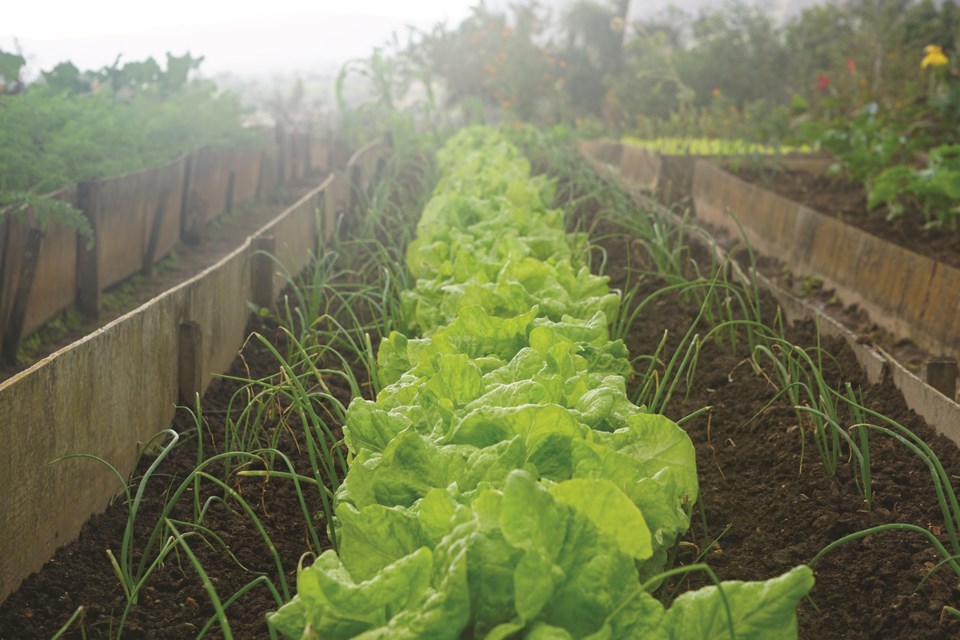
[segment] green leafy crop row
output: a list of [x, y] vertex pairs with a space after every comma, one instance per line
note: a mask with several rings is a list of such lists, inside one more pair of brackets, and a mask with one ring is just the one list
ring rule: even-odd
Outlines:
[[116, 175], [163, 163], [202, 144], [226, 142], [249, 138], [242, 128], [243, 108], [233, 96], [217, 92], [212, 84], [196, 81], [173, 93], [166, 94], [154, 89], [145, 89], [125, 98], [106, 88], [96, 93], [74, 94], [59, 92], [44, 86], [34, 86], [19, 94], [0, 96], [0, 192], [21, 191], [44, 193], [68, 186], [77, 181]]
[[232, 95], [218, 92], [212, 84], [197, 81], [171, 94], [149, 87], [125, 97], [105, 88], [96, 93], [68, 93], [45, 86], [33, 86], [16, 95], [0, 95], [0, 220], [6, 211], [17, 211], [10, 205], [31, 204], [41, 220], [51, 217], [83, 228], [84, 221], [79, 212], [39, 197], [44, 194], [72, 185], [79, 181], [118, 175], [162, 164], [202, 144], [220, 144], [252, 139], [255, 133], [242, 127], [243, 109]]
[[620, 298], [583, 264], [584, 236], [565, 234], [562, 212], [548, 209], [553, 185], [542, 177], [531, 178], [529, 164], [516, 149], [487, 128], [461, 131], [437, 154], [441, 178], [419, 224], [417, 240], [408, 248], [407, 263], [418, 284], [403, 297], [416, 339], [394, 331], [382, 344], [378, 356], [381, 391], [374, 402], [356, 398], [349, 407], [344, 434], [352, 464], [337, 494], [336, 520], [330, 530], [338, 546], [298, 572], [298, 595], [268, 619], [272, 627], [288, 638], [478, 638], [595, 639], [796, 638], [795, 605], [814, 583], [809, 568], [801, 567], [766, 583], [729, 582], [680, 596], [668, 610], [648, 592], [662, 582], [668, 550], [687, 528], [698, 488], [693, 445], [684, 431], [668, 419], [632, 404], [625, 393], [630, 367], [624, 343], [609, 339], [608, 318], [615, 318]]
[[805, 145], [799, 147], [766, 145], [740, 140], [701, 138], [686, 138], [666, 137], [651, 139], [643, 139], [627, 136], [622, 141], [627, 144], [667, 155], [717, 155], [722, 156], [745, 155], [766, 155], [777, 156], [781, 154], [800, 152], [809, 154], [810, 148]]

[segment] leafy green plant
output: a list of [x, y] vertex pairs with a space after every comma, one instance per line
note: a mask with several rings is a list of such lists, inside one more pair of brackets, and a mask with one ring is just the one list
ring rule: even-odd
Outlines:
[[[441, 637], [464, 627], [471, 637], [494, 637], [521, 632], [555, 638], [715, 637], [781, 639], [796, 638], [794, 607], [813, 582], [811, 571], [803, 566], [767, 583], [726, 582], [679, 596], [668, 611], [646, 591], [668, 574], [663, 573], [641, 584], [631, 557], [646, 553], [645, 541], [637, 528], [639, 513], [617, 498], [617, 489], [606, 479], [571, 480], [548, 486], [536, 482], [530, 473], [516, 469], [507, 476], [502, 490], [483, 490], [469, 507], [455, 507], [456, 528], [431, 548], [424, 546], [385, 566], [368, 580], [369, 570], [332, 552], [325, 552], [313, 565], [298, 571], [298, 598], [269, 619], [286, 637], [297, 637], [305, 627], [328, 638], [385, 635], [392, 637]], [[421, 519], [434, 521], [447, 518], [440, 490], [420, 504]]]
[[893, 164], [908, 159], [921, 142], [919, 138], [910, 136], [880, 117], [880, 107], [875, 103], [869, 103], [861, 109], [857, 116], [841, 127], [826, 130], [819, 141], [821, 146], [835, 155], [837, 160], [829, 171], [836, 173], [843, 172], [853, 181], [863, 183], [869, 191], [874, 179], [885, 169]]
[[883, 202], [888, 208], [887, 220], [893, 220], [903, 215], [906, 205], [911, 199], [918, 204], [923, 214], [927, 227], [933, 227], [957, 230], [960, 217], [960, 145], [942, 145], [928, 151], [928, 166], [924, 169], [918, 169], [908, 165], [903, 165], [887, 168], [878, 175], [872, 183], [869, 191], [867, 207], [871, 210]]

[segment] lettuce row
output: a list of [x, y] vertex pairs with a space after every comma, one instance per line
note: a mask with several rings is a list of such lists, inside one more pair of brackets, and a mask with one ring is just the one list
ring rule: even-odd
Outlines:
[[767, 583], [722, 583], [732, 621], [715, 586], [683, 595], [667, 610], [640, 586], [665, 568], [667, 550], [689, 525], [689, 509], [698, 492], [693, 445], [679, 426], [630, 403], [625, 391], [630, 366], [623, 343], [609, 339], [607, 319], [618, 310], [619, 298], [581, 263], [583, 237], [564, 233], [562, 212], [548, 210], [552, 185], [543, 178], [531, 178], [529, 164], [517, 150], [487, 128], [464, 129], [437, 153], [442, 176], [424, 212], [406, 259], [418, 285], [403, 297], [419, 339], [395, 332], [381, 343], [378, 360], [382, 389], [375, 402], [355, 398], [349, 407], [344, 435], [351, 457], [351, 468], [337, 493], [336, 526], [340, 546], [298, 572], [298, 595], [268, 619], [271, 625], [288, 638], [531, 638], [535, 639], [726, 638], [731, 624], [740, 638], [796, 638], [795, 604], [813, 586], [810, 570], [803, 566]]
[[418, 224], [417, 238], [408, 249], [407, 266], [418, 279], [416, 288], [404, 293], [404, 303], [415, 329], [425, 336], [457, 318], [465, 307], [480, 306], [492, 315], [503, 317], [521, 314], [538, 305], [540, 317], [559, 322], [566, 316], [585, 321], [600, 312], [611, 319], [619, 305], [619, 297], [608, 290], [607, 279], [593, 275], [581, 259], [586, 242], [586, 235], [565, 233], [563, 211], [546, 208], [553, 198], [553, 184], [543, 177], [531, 178], [529, 162], [513, 147], [481, 130], [467, 130], [437, 155], [443, 175]]

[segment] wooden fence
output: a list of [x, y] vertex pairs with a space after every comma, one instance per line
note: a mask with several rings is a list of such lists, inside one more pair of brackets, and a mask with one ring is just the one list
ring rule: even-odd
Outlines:
[[265, 131], [259, 144], [240, 147], [201, 147], [162, 166], [120, 176], [84, 182], [47, 196], [69, 203], [83, 212], [94, 232], [93, 243], [68, 226], [52, 221], [42, 227], [29, 209], [16, 216], [8, 214], [0, 218], [0, 354], [6, 361], [14, 361], [20, 341], [75, 303], [85, 315], [96, 316], [102, 291], [148, 269], [169, 253], [180, 240], [195, 238], [204, 225], [235, 206], [270, 191], [280, 184], [319, 174], [332, 168], [330, 151], [339, 145], [314, 138], [308, 133], [278, 129]]

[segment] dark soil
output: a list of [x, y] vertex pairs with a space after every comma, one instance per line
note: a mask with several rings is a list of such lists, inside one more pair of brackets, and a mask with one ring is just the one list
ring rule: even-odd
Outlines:
[[[785, 400], [768, 405], [777, 391], [749, 366], [746, 348], [734, 353], [714, 342], [702, 350], [693, 386], [678, 393], [665, 413], [677, 420], [706, 405], [712, 410], [685, 425], [696, 447], [705, 525], [699, 508], [694, 512], [693, 525], [677, 557], [681, 563], [708, 562], [722, 580], [765, 580], [811, 560], [821, 549], [838, 538], [872, 526], [891, 522], [912, 523], [932, 531], [946, 544], [943, 521], [930, 473], [914, 454], [885, 435], [871, 435], [874, 508], [868, 511], [854, 481], [852, 464], [844, 459], [836, 476], [830, 478], [821, 463], [808, 426], [800, 427], [797, 416]], [[941, 559], [928, 541], [917, 534], [895, 532], [874, 535], [832, 551], [815, 565], [816, 587], [799, 609], [801, 639], [831, 640], [912, 638], [943, 639], [960, 637], [960, 621], [941, 612], [960, 601], [960, 583], [948, 569], [942, 568], [917, 589], [923, 578]], [[836, 357], [839, 366], [830, 366], [830, 382], [838, 387], [848, 381], [861, 390], [865, 404], [910, 428], [933, 448], [952, 477], [960, 473], [960, 452], [954, 443], [938, 435], [907, 407], [893, 384], [868, 385], [854, 355], [841, 340], [826, 340], [823, 346]], [[666, 329], [674, 346], [698, 315], [697, 306], [669, 295], [652, 303], [627, 339], [631, 354], [654, 352]], [[604, 241], [613, 288], [626, 284], [625, 264], [643, 265], [642, 250], [626, 239]], [[788, 337], [797, 345], [816, 345], [815, 327], [807, 323], [793, 327]], [[708, 583], [701, 577], [664, 589], [663, 597]], [[650, 277], [643, 285], [640, 299], [664, 286], [666, 282]], [[688, 256], [704, 265], [705, 257], [695, 248]], [[765, 307], [769, 313], [776, 307], [766, 298]]]
[[[960, 267], [960, 232], [924, 229], [921, 212], [908, 210], [905, 217], [891, 222], [885, 220], [886, 208], [880, 207], [866, 214], [866, 194], [862, 186], [835, 176], [816, 175], [805, 171], [782, 169], [776, 172], [759, 172], [748, 167], [737, 167], [736, 174], [741, 178], [819, 211], [834, 213], [846, 221], [874, 235], [947, 264]], [[757, 256], [757, 269], [780, 287], [805, 301], [850, 329], [864, 340], [881, 348], [906, 368], [922, 378], [926, 375], [926, 362], [939, 355], [927, 352], [906, 336], [895, 335], [880, 326], [858, 305], [845, 305], [832, 289], [825, 288], [822, 281], [814, 276], [792, 273], [775, 257]], [[710, 228], [711, 233], [730, 250], [740, 245], [740, 237], [731, 237], [724, 229]], [[745, 254], [740, 254], [744, 267], [748, 264]]]
[[846, 327], [856, 334], [862, 343], [874, 345], [881, 348], [907, 369], [922, 379], [926, 377], [926, 365], [935, 355], [925, 350], [907, 337], [894, 335], [876, 323], [867, 312], [855, 304], [845, 306], [834, 290], [824, 286], [822, 281], [815, 277], [800, 277], [785, 269], [778, 260], [764, 257], [758, 260], [757, 269], [784, 290], [794, 295]]
[[872, 234], [915, 252], [960, 269], [960, 232], [933, 228], [925, 230], [926, 221], [919, 206], [908, 206], [903, 216], [891, 221], [885, 220], [889, 212], [885, 204], [867, 212], [867, 193], [863, 185], [846, 180], [839, 176], [819, 175], [805, 171], [784, 169], [760, 172], [747, 166], [734, 172], [743, 179], [823, 213], [833, 215]]
[[[697, 448], [704, 517], [694, 513], [694, 525], [678, 551], [679, 562], [696, 562], [701, 553], [723, 580], [763, 580], [810, 561], [822, 547], [844, 535], [883, 522], [910, 522], [926, 528], [945, 540], [930, 474], [906, 448], [879, 434], [872, 438], [875, 502], [872, 510], [865, 509], [848, 464], [843, 462], [835, 478], [825, 474], [807, 429], [783, 400], [765, 408], [776, 393], [763, 376], [750, 368], [742, 342], [738, 353], [712, 342], [702, 349], [694, 385], [680, 390], [666, 410], [676, 420], [706, 405], [710, 412], [685, 424]], [[800, 609], [800, 638], [822, 640], [921, 638], [960, 638], [960, 620], [942, 614], [943, 607], [960, 602], [957, 577], [941, 568], [918, 590], [918, 583], [940, 559], [925, 538], [912, 534], [886, 533], [848, 544], [822, 559], [815, 567], [817, 586]], [[80, 605], [87, 607], [85, 625], [88, 638], [108, 638], [123, 607], [124, 597], [103, 550], [118, 550], [127, 511], [119, 504], [87, 523], [78, 541], [60, 550], [41, 572], [32, 576], [0, 608], [0, 639], [49, 638]], [[172, 555], [149, 581], [127, 623], [123, 638], [194, 638], [213, 612], [210, 600], [184, 554]], [[222, 600], [260, 574], [280, 585], [273, 561], [247, 517], [217, 503], [203, 522], [221, 537], [245, 569], [213, 543], [209, 549], [196, 537], [189, 539]], [[301, 512], [288, 481], [233, 477], [227, 480], [251, 504], [277, 548], [292, 592], [298, 558], [312, 549]], [[837, 359], [827, 372], [833, 384], [849, 381], [862, 390], [865, 403], [910, 427], [933, 447], [952, 476], [960, 473], [960, 453], [955, 445], [937, 436], [906, 408], [898, 391], [888, 384], [868, 386], [851, 352], [839, 341], [824, 343]], [[671, 349], [698, 315], [696, 306], [676, 296], [663, 296], [650, 303], [627, 337], [631, 353], [654, 353], [666, 329]], [[235, 638], [266, 638], [263, 615], [277, 606], [265, 587], [259, 585], [227, 610]], [[204, 398], [204, 452], [221, 450], [227, 403], [239, 385], [228, 381], [214, 382]], [[600, 226], [596, 233], [606, 235], [607, 269], [614, 287], [625, 285], [628, 267], [644, 263], [641, 247], [613, 228]], [[196, 440], [190, 438], [194, 425], [189, 415], [181, 412], [174, 425], [187, 440], [164, 464], [162, 474], [186, 473], [196, 465]], [[230, 372], [247, 378], [268, 375], [278, 370], [273, 357], [251, 340]], [[300, 439], [274, 419], [266, 431], [280, 435], [281, 445], [301, 471], [306, 470]], [[811, 325], [795, 326], [790, 339], [808, 346], [817, 340]], [[660, 289], [665, 282], [651, 276], [643, 281], [640, 299]], [[668, 600], [671, 590], [703, 585], [702, 578], [692, 578], [689, 583], [672, 583], [660, 592]], [[168, 480], [165, 476], [150, 483], [151, 499], [160, 501]], [[139, 520], [150, 526], [160, 507], [152, 502]], [[254, 324], [250, 327], [276, 338], [272, 327]], [[185, 499], [180, 514], [188, 517], [192, 500]], [[590, 217], [591, 203], [585, 199], [581, 216]], [[349, 393], [340, 386], [335, 394], [345, 402]], [[204, 498], [213, 492], [212, 483], [202, 489]], [[215, 626], [206, 637], [223, 637]], [[315, 500], [308, 508], [315, 514], [321, 509]], [[689, 257], [704, 259], [694, 248]], [[324, 522], [314, 520], [321, 533]]]
[[[95, 516], [84, 526], [78, 540], [59, 550], [41, 571], [29, 577], [0, 607], [0, 639], [50, 638], [80, 605], [86, 607], [83, 623], [87, 638], [113, 638], [126, 600], [104, 550], [119, 551], [128, 511], [119, 499], [105, 513]], [[122, 638], [179, 639], [194, 638], [214, 613], [213, 606], [187, 556], [173, 553], [147, 582], [127, 621]], [[259, 575], [267, 576], [283, 595], [273, 557], [250, 519], [236, 502], [216, 501], [202, 522], [224, 542], [222, 546], [213, 536], [187, 538], [223, 602]], [[254, 510], [277, 550], [291, 597], [295, 593], [296, 567], [302, 554], [329, 548], [323, 519], [315, 516], [314, 523], [321, 540], [321, 549], [313, 549], [292, 481], [224, 475], [222, 466], [212, 465], [207, 470], [226, 481]], [[158, 476], [149, 481], [135, 531], [138, 550], [159, 517], [170, 485], [175, 486], [197, 466], [197, 441], [194, 417], [181, 409], [171, 426], [182, 435], [180, 443], [158, 468]], [[203, 450], [207, 458], [224, 450], [226, 413], [232, 398], [243, 384], [220, 378], [212, 383], [202, 400], [204, 429]], [[266, 586], [260, 584], [227, 609], [234, 638], [267, 638], [264, 614], [278, 607]], [[254, 379], [274, 375], [278, 369], [277, 360], [258, 340], [250, 340], [226, 375]], [[279, 437], [278, 449], [289, 457], [300, 474], [311, 475], [302, 437], [274, 414], [265, 423], [264, 438]], [[350, 390], [338, 375], [323, 378], [340, 402], [349, 403]], [[173, 510], [173, 519], [191, 520], [193, 504], [192, 491], [188, 491]], [[262, 333], [282, 346], [282, 336], [274, 334], [275, 325], [252, 321], [248, 329]], [[306, 490], [310, 514], [322, 514], [322, 505], [317, 492]], [[202, 500], [225, 492], [208, 481], [201, 487]], [[139, 478], [153, 459], [144, 459], [134, 475]], [[223, 637], [215, 623], [206, 638]], [[79, 624], [66, 637], [80, 639]], [[260, 463], [247, 468], [265, 468]], [[340, 424], [330, 425], [338, 433]]]

